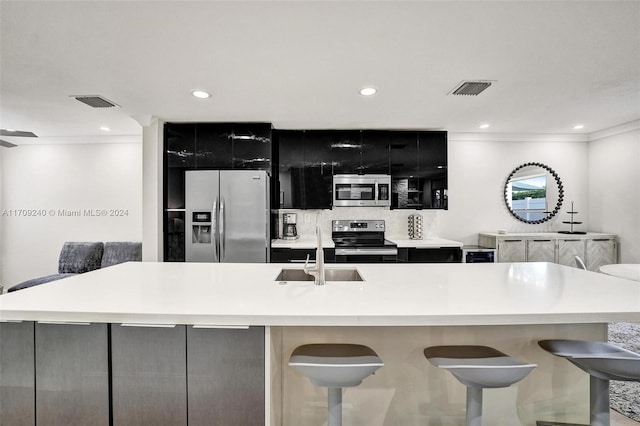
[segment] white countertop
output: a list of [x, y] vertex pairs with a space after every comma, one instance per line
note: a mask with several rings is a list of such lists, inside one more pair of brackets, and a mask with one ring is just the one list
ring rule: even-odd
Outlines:
[[616, 234], [593, 232], [588, 232], [585, 234], [570, 234], [555, 232], [509, 232], [505, 233], [493, 232], [482, 232], [478, 234], [494, 237], [499, 237], [504, 238], [511, 237], [534, 238], [540, 237], [553, 238], [582, 239], [605, 238], [609, 239], [612, 238], [616, 238]]
[[[550, 263], [394, 264], [356, 264], [365, 282], [329, 282], [324, 287], [302, 282], [279, 285], [274, 279], [284, 264], [218, 264], [129, 262], [0, 296], [0, 320], [31, 320], [165, 324], [305, 326], [350, 326], [357, 325], [380, 326], [590, 323], [624, 321], [640, 321], [640, 287], [636, 282]], [[343, 269], [351, 265], [328, 265]]]
[[[406, 248], [410, 247], [423, 248], [456, 247], [462, 247], [463, 243], [456, 241], [436, 237], [421, 240], [401, 239], [387, 238], [396, 244], [400, 248]], [[316, 249], [316, 238], [300, 238], [296, 240], [281, 240], [283, 239], [272, 240], [271, 247], [276, 248], [307, 249]], [[331, 248], [335, 247], [333, 240], [330, 238], [323, 238], [323, 248]]]
[[640, 264], [610, 264], [606, 265], [600, 266], [599, 271], [606, 274], [618, 277], [636, 281], [640, 281]]

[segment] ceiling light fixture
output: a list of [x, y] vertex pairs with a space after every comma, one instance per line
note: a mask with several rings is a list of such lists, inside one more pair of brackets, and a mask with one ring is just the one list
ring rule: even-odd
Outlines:
[[202, 90], [192, 90], [191, 93], [193, 96], [198, 98], [203, 99], [210, 98], [211, 96], [209, 93]]
[[486, 129], [490, 127], [491, 126], [487, 123], [484, 123], [480, 125], [479, 128], [484, 129]]
[[574, 126], [573, 129], [575, 130], [579, 130], [584, 128], [584, 125], [580, 124], [578, 124]]
[[377, 93], [377, 89], [376, 89], [372, 87], [366, 87], [360, 90], [360, 94], [364, 96], [371, 96]]
[[102, 126], [101, 125], [100, 130], [105, 131], [110, 131], [110, 128], [107, 126]]

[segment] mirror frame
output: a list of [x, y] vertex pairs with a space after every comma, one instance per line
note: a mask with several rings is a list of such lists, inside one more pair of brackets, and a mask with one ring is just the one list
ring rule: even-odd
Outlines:
[[[544, 164], [536, 162], [532, 162], [528, 163], [525, 163], [517, 167], [510, 173], [505, 182], [504, 187], [504, 197], [505, 205], [513, 217], [524, 223], [533, 224], [541, 224], [553, 218], [559, 211], [562, 205], [564, 197], [564, 191], [562, 183], [557, 173], [550, 167]], [[553, 176], [558, 187], [558, 200], [554, 209], [547, 214], [544, 219], [534, 220], [526, 220], [516, 214], [509, 206], [509, 201], [507, 198], [507, 186], [513, 176], [521, 169], [530, 166], [535, 166], [540, 167], [548, 171]]]

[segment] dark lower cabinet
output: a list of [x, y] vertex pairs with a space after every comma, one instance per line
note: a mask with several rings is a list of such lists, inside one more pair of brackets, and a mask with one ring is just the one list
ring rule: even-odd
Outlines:
[[265, 413], [265, 364], [264, 327], [252, 327], [247, 329], [197, 328], [190, 326], [187, 329], [187, 367], [188, 417], [190, 426], [227, 425], [264, 425]]
[[[307, 255], [309, 256], [309, 262], [315, 262], [316, 254], [316, 249], [301, 249], [279, 248], [271, 248], [271, 263], [305, 263]], [[325, 263], [335, 263], [335, 249], [331, 248], [323, 248]]]
[[112, 351], [113, 425], [142, 426], [146, 425], [163, 426], [178, 426], [187, 424], [186, 353], [186, 326], [165, 327], [127, 326], [111, 324]]
[[35, 401], [36, 425], [41, 426], [73, 426], [109, 426], [109, 382], [108, 359], [108, 330], [106, 324], [53, 324], [37, 323], [35, 327], [35, 373], [36, 393]]
[[34, 340], [34, 322], [21, 322], [19, 323], [0, 323], [0, 425], [25, 426], [35, 426], [35, 382], [34, 359], [35, 355]]
[[167, 327], [155, 326], [124, 326], [120, 324], [54, 324], [24, 322], [20, 323], [0, 323], [0, 425], [75, 426], [146, 425], [265, 425], [265, 327], [251, 327], [246, 329], [202, 328], [180, 325]]
[[462, 263], [462, 250], [458, 247], [441, 247], [439, 248], [398, 248], [398, 262], [415, 263]]

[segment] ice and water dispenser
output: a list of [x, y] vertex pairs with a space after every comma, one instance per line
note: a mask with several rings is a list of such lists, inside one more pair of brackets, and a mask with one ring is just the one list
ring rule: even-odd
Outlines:
[[202, 211], [200, 212], [192, 212], [192, 244], [211, 244], [212, 240], [212, 212]]

